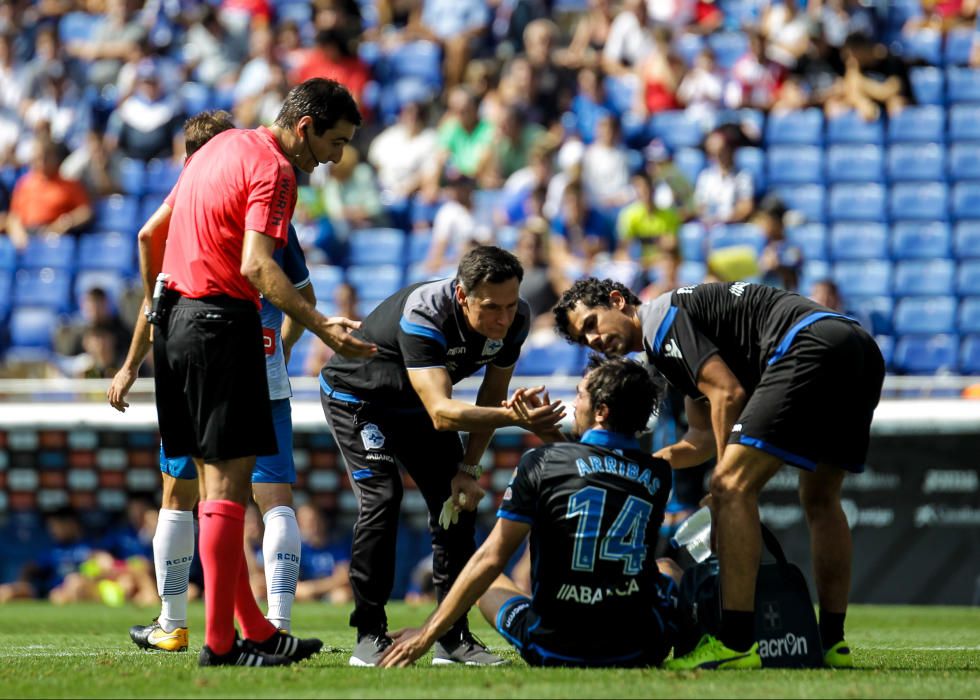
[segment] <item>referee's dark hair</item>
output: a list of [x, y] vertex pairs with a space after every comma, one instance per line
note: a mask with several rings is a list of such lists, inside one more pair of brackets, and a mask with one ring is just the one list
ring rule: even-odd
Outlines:
[[212, 138], [222, 132], [235, 128], [232, 120], [232, 116], [229, 112], [222, 110], [213, 110], [199, 113], [191, 117], [184, 122], [183, 128], [185, 136], [185, 151], [188, 158]]
[[485, 282], [496, 284], [515, 278], [520, 282], [523, 280], [523, 268], [518, 260], [512, 253], [494, 246], [478, 246], [464, 255], [460, 262], [457, 272], [456, 278], [463, 291], [469, 293], [481, 284]]
[[336, 81], [323, 78], [313, 78], [293, 87], [286, 96], [275, 122], [277, 126], [287, 129], [292, 128], [304, 116], [311, 116], [314, 133], [319, 136], [343, 119], [356, 127], [362, 125], [362, 118], [355, 100], [345, 86]]
[[586, 278], [575, 282], [572, 287], [564, 292], [553, 310], [555, 316], [557, 332], [565, 339], [574, 342], [568, 332], [569, 312], [581, 301], [586, 308], [605, 307], [611, 307], [610, 294], [614, 291], [620, 292], [629, 305], [640, 305], [641, 301], [627, 286], [610, 279], [601, 280], [594, 278]]
[[601, 405], [608, 407], [608, 421], [605, 427], [613, 432], [634, 435], [645, 429], [655, 406], [659, 404], [660, 390], [652, 377], [648, 367], [634, 360], [623, 358], [604, 359], [594, 353], [590, 358], [586, 379], [586, 390], [589, 394], [593, 412]]

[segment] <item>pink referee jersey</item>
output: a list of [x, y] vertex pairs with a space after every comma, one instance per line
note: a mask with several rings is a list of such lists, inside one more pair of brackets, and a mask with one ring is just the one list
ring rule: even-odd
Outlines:
[[173, 210], [162, 270], [171, 276], [167, 285], [189, 298], [223, 295], [252, 301], [260, 308], [260, 294], [240, 272], [245, 230], [254, 230], [276, 239], [277, 247], [286, 246], [288, 229], [296, 201], [296, 181], [293, 169], [272, 133], [264, 127], [252, 130], [230, 129], [215, 136], [187, 161], [176, 186], [165, 201]]

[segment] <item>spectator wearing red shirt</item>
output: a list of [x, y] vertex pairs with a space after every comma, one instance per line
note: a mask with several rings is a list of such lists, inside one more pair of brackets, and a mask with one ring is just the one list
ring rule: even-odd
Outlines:
[[[374, 348], [347, 335], [357, 324], [346, 319], [324, 317], [298, 293], [272, 256], [276, 248], [285, 244], [296, 197], [295, 167], [310, 174], [321, 162], [336, 162], [362, 120], [350, 92], [336, 82], [316, 78], [291, 89], [272, 128], [226, 131], [214, 137], [188, 161], [166, 205], [171, 211], [162, 266], [170, 293], [155, 322], [154, 354], [157, 410], [165, 454], [193, 456], [199, 472], [203, 469], [206, 498], [200, 505], [200, 553], [205, 577], [205, 645], [198, 660], [201, 665], [284, 665], [317, 652], [322, 643], [281, 634], [262, 615], [251, 593], [242, 547], [245, 511], [256, 456], [278, 453], [269, 400], [259, 310], [259, 293], [340, 353], [357, 357], [374, 353]], [[245, 641], [236, 639], [233, 619], [237, 616]], [[143, 275], [153, 276], [152, 262]]]
[[350, 52], [349, 44], [339, 29], [329, 29], [318, 32], [316, 39], [316, 46], [308, 52], [292, 72], [290, 76], [291, 83], [298, 84], [316, 77], [332, 79], [346, 86], [360, 105], [364, 89], [370, 78], [369, 69], [357, 55]]

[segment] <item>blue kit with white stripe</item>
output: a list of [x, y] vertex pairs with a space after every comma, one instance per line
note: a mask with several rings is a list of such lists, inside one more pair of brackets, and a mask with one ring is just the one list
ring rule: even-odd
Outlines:
[[530, 524], [532, 598], [516, 597], [502, 605], [495, 625], [531, 665], [616, 666], [659, 665], [671, 648], [676, 628], [676, 588], [672, 580], [658, 571], [654, 553], [671, 485], [670, 465], [644, 452], [634, 437], [602, 430], [589, 430], [579, 443], [558, 443], [531, 450], [523, 456], [501, 502], [497, 517]]
[[[257, 457], [252, 477], [253, 483], [295, 483], [295, 467], [292, 448], [291, 392], [281, 339], [281, 331], [284, 313], [263, 297], [260, 315], [266, 361], [266, 368], [278, 454]], [[287, 245], [274, 253], [274, 257], [296, 289], [301, 289], [311, 284], [309, 270], [295, 230], [290, 224]], [[181, 479], [197, 479], [197, 471], [192, 459], [186, 456], [170, 457], [165, 455], [161, 445], [160, 454], [160, 467], [162, 472]]]
[[693, 399], [704, 399], [696, 380], [705, 361], [716, 355], [725, 362], [749, 397], [729, 437], [729, 444], [740, 444], [763, 450], [795, 466], [813, 471], [820, 462], [857, 472], [862, 471], [868, 448], [871, 420], [880, 397], [885, 370], [883, 358], [873, 338], [855, 321], [797, 294], [757, 284], [738, 282], [702, 284], [669, 292], [639, 307], [644, 347], [650, 361], [672, 385]]

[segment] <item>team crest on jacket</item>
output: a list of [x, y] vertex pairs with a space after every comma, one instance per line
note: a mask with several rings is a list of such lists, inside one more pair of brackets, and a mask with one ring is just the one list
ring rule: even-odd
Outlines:
[[377, 425], [372, 423], [368, 423], [362, 429], [361, 436], [365, 449], [370, 450], [379, 450], [383, 448], [385, 441], [385, 437]]
[[482, 353], [485, 356], [497, 354], [502, 348], [505, 343], [501, 340], [488, 339], [485, 344]]

